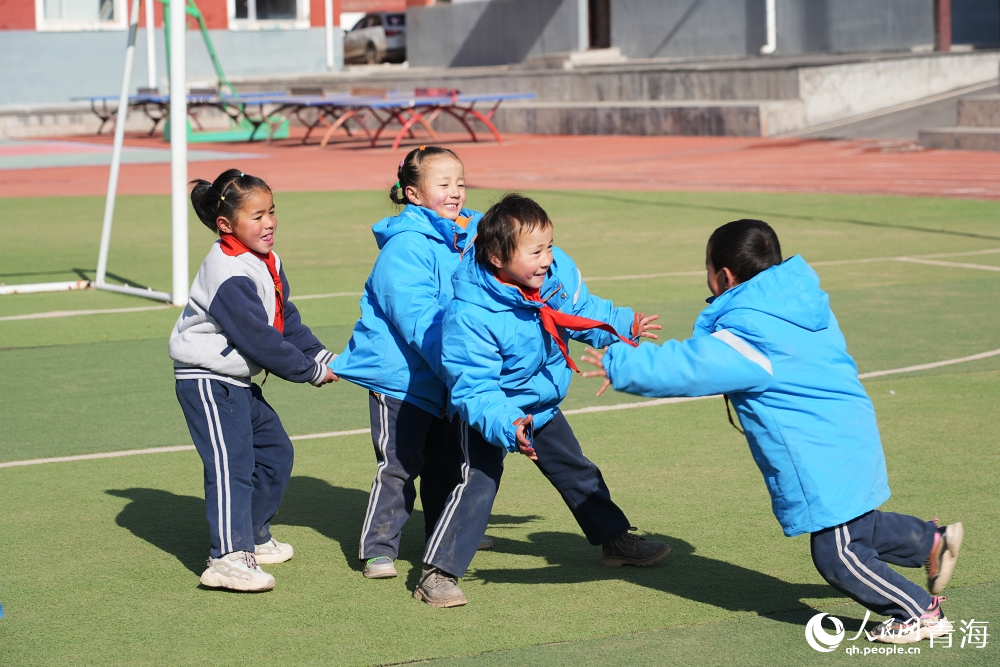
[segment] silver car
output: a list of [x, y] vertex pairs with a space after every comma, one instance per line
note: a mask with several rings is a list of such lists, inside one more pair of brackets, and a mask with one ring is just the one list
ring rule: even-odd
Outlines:
[[406, 34], [405, 13], [369, 13], [361, 19], [344, 36], [344, 54], [345, 62], [360, 62], [370, 64], [376, 64], [384, 61], [391, 62], [403, 62], [406, 57], [405, 38]]

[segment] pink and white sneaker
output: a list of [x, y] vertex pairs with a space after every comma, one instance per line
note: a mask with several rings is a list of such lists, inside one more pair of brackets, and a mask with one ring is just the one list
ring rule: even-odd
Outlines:
[[865, 631], [868, 639], [874, 642], [897, 644], [915, 643], [933, 637], [943, 636], [953, 632], [954, 626], [945, 616], [939, 604], [947, 598], [940, 596], [933, 596], [931, 605], [919, 619], [904, 621], [894, 618], [888, 619], [877, 626], [870, 632]]

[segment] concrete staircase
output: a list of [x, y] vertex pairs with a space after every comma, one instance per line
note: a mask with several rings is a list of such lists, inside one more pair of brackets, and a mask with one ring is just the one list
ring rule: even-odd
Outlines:
[[[534, 100], [502, 104], [493, 120], [504, 133], [740, 136], [772, 136], [796, 133], [932, 97], [996, 79], [1000, 58], [1000, 50], [958, 53], [871, 53], [687, 60], [665, 59], [626, 59], [614, 52], [563, 54], [509, 66], [466, 68], [416, 68], [376, 66], [327, 74], [232, 77], [241, 91], [271, 91], [305, 87], [320, 88], [327, 92], [346, 92], [359, 87], [411, 91], [418, 87], [455, 88], [465, 93], [534, 92]], [[43, 108], [0, 108], [0, 138], [44, 136], [96, 131], [97, 123], [83, 102]], [[460, 125], [448, 116], [436, 119], [435, 128], [442, 131], [461, 131]], [[129, 130], [149, 126], [137, 114], [130, 116]]]
[[958, 101], [957, 126], [924, 130], [919, 132], [919, 144], [932, 148], [1000, 151], [1000, 94], [969, 96]]
[[[535, 100], [502, 104], [493, 120], [502, 132], [553, 134], [699, 135], [706, 136], [776, 136], [876, 112], [995, 79], [1000, 63], [1000, 51], [979, 51], [962, 53], [903, 53], [825, 54], [785, 57], [684, 60], [655, 59], [623, 61], [603, 53], [592, 61], [559, 54], [552, 58], [510, 66], [467, 68], [371, 68], [326, 75], [244, 78], [236, 84], [244, 90], [271, 90], [297, 85], [319, 86], [328, 91], [347, 91], [356, 86], [380, 86], [396, 90], [411, 90], [417, 87], [457, 88], [465, 93], [534, 92]], [[434, 126], [443, 131], [460, 131], [457, 122], [441, 116]]]

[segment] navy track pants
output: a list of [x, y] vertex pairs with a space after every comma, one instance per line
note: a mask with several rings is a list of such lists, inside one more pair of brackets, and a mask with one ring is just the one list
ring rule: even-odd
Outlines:
[[424, 513], [425, 539], [429, 539], [450, 493], [461, 480], [462, 459], [460, 442], [461, 422], [436, 417], [410, 403], [370, 391], [369, 401], [372, 439], [378, 466], [373, 481], [360, 539], [359, 556], [362, 560], [382, 556], [397, 558], [402, 529], [412, 512], [416, 496], [415, 479], [420, 476], [420, 495]]
[[894, 617], [901, 620], [917, 619], [933, 603], [930, 594], [889, 567], [887, 563], [913, 568], [923, 566], [934, 543], [935, 524], [912, 516], [874, 510], [843, 524], [811, 534], [811, 551], [815, 567], [828, 583], [863, 606], [881, 615]]
[[290, 478], [294, 457], [292, 444], [273, 408], [264, 399], [259, 386], [241, 387], [213, 379], [176, 380], [176, 393], [186, 418], [192, 439], [203, 462], [207, 517], [210, 529], [211, 557], [216, 558], [234, 551], [254, 551], [254, 546], [271, 540], [270, 523], [278, 509]]
[[[486, 530], [502, 474], [505, 450], [488, 442], [476, 431], [463, 424], [463, 478], [449, 498], [443, 514], [425, 550], [424, 561], [457, 577], [464, 575]], [[598, 467], [585, 456], [569, 424], [561, 412], [557, 412], [553, 419], [535, 432], [534, 445], [537, 456], [536, 466], [558, 491], [590, 543], [596, 546], [614, 540], [630, 528], [630, 522], [620, 508], [612, 501], [609, 490]]]

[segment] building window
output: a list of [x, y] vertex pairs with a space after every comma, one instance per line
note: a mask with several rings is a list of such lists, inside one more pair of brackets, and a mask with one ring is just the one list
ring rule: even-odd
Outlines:
[[227, 0], [229, 14], [229, 27], [233, 30], [301, 29], [309, 29], [310, 5], [309, 0]]
[[41, 31], [76, 31], [123, 30], [127, 28], [127, 0], [35, 0], [36, 16], [36, 30]]

